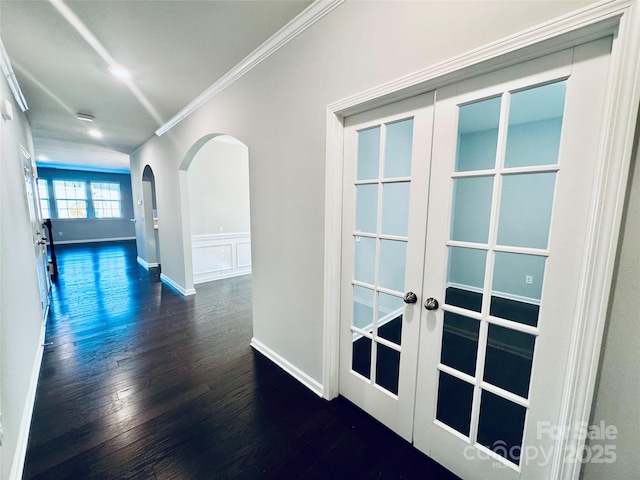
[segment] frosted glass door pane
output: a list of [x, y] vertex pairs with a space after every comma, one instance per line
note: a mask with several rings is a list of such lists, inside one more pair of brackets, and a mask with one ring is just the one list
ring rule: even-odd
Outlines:
[[402, 298], [379, 292], [378, 295], [378, 336], [400, 345], [401, 341], [402, 323], [404, 304]]
[[533, 326], [537, 326], [546, 258], [542, 256], [500, 252], [496, 252], [494, 266], [490, 315]]
[[499, 245], [539, 248], [543, 249], [547, 247], [553, 202], [556, 172], [504, 176], [503, 180], [501, 198], [497, 241]]
[[447, 283], [445, 299], [445, 304], [456, 306], [477, 312], [481, 311], [486, 263], [487, 252], [485, 250], [457, 247], [448, 247], [448, 262]]
[[487, 243], [488, 239], [492, 200], [493, 184], [493, 177], [473, 177], [471, 178], [459, 178], [454, 180], [453, 205], [451, 235], [451, 239], [455, 240], [482, 243]]
[[412, 143], [413, 135], [413, 120], [412, 118], [387, 125], [386, 134], [384, 174], [384, 178], [403, 177], [408, 177], [411, 173]]
[[357, 180], [363, 180], [374, 179], [378, 178], [379, 174], [380, 140], [380, 126], [358, 132], [358, 148], [357, 171]]
[[353, 293], [354, 302], [353, 313], [353, 326], [362, 329], [367, 329], [370, 333], [373, 323], [374, 299], [374, 291], [370, 289], [359, 286], [353, 286]]
[[515, 93], [511, 97], [505, 161], [505, 167], [515, 167], [557, 164], [561, 135], [565, 98], [566, 82], [559, 82]]
[[458, 143], [456, 163], [456, 171], [466, 171], [490, 169], [494, 168], [496, 160], [499, 120], [500, 116], [501, 98], [498, 97], [481, 101], [460, 107], [459, 112], [458, 135]]
[[355, 258], [354, 279], [366, 283], [373, 285], [375, 281], [376, 249], [376, 239], [365, 237], [355, 237]]
[[410, 186], [410, 182], [402, 182], [398, 183], [388, 183], [383, 185], [382, 233], [390, 235], [406, 236], [408, 229], [409, 200]]
[[402, 293], [404, 290], [405, 275], [406, 257], [406, 242], [402, 241], [385, 240], [381, 240], [380, 255], [380, 273], [379, 282], [380, 286], [389, 289]]
[[378, 185], [376, 184], [358, 185], [356, 188], [356, 232], [377, 233], [377, 215], [378, 193]]

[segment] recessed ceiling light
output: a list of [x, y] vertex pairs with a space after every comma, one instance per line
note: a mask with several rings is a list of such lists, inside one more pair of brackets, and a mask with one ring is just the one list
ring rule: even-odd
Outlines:
[[83, 113], [77, 113], [76, 117], [79, 120], [90, 122], [93, 122], [94, 118], [92, 115]]
[[95, 138], [102, 138], [103, 136], [103, 135], [99, 130], [95, 129], [90, 129], [88, 133], [89, 133], [89, 135]]
[[116, 76], [120, 78], [128, 78], [132, 75], [131, 74], [124, 66], [120, 65], [113, 65], [108, 68], [111, 73]]

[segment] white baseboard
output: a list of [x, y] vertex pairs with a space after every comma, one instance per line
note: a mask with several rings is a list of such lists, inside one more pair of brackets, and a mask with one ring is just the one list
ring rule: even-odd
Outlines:
[[75, 240], [55, 240], [55, 245], [70, 244], [94, 243], [118, 241], [136, 240], [136, 236], [133, 237], [124, 237], [102, 238], [89, 239]]
[[288, 373], [320, 397], [323, 397], [324, 391], [323, 385], [314, 379], [266, 346], [254, 337], [253, 337], [250, 344], [253, 348], [262, 354]]
[[159, 264], [157, 263], [150, 263], [141, 258], [142, 257], [137, 256], [137, 262], [146, 269], [149, 270], [149, 268], [154, 268], [159, 266]]
[[235, 269], [227, 270], [204, 272], [194, 273], [194, 284], [206, 283], [207, 282], [244, 275], [250, 274], [252, 273], [251, 266], [247, 266], [249, 267], [244, 267]]
[[22, 479], [27, 450], [30, 429], [35, 403], [37, 385], [43, 356], [45, 339], [45, 322], [42, 323], [38, 347], [34, 361], [30, 382], [17, 440], [16, 449], [14, 454], [13, 461], [9, 475], [9, 480], [20, 480]]
[[195, 288], [186, 289], [164, 274], [160, 274], [160, 280], [184, 296], [194, 295], [196, 292]]

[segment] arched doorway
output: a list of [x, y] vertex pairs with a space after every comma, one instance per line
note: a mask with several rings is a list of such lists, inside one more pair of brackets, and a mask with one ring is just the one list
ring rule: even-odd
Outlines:
[[139, 252], [138, 261], [147, 268], [160, 267], [160, 252], [158, 228], [159, 228], [156, 194], [155, 177], [153, 171], [149, 165], [146, 165], [143, 171], [141, 184], [142, 198], [138, 200], [138, 206], [141, 210], [139, 218], [141, 219], [140, 224], [136, 226], [138, 231], [138, 238], [143, 238], [138, 247]]
[[227, 135], [209, 135], [202, 138], [192, 146], [181, 167], [186, 173], [188, 189], [188, 212], [183, 211], [183, 215], [188, 215], [190, 228], [193, 283], [197, 284], [251, 273], [251, 250], [248, 154], [248, 147], [237, 139]]

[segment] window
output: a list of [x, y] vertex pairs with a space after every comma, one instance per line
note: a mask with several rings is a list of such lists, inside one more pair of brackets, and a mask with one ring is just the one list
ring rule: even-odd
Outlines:
[[40, 206], [42, 219], [46, 219], [51, 218], [51, 213], [49, 200], [49, 196], [48, 181], [45, 179], [37, 179], [38, 193], [39, 191]]
[[53, 180], [55, 200], [57, 211], [57, 217], [62, 219], [75, 218], [87, 218], [88, 214], [87, 210], [87, 197], [86, 186], [84, 182], [79, 181]]
[[122, 217], [120, 194], [120, 187], [119, 183], [103, 183], [91, 182], [91, 194], [93, 206], [93, 210], [95, 218], [113, 218]]

